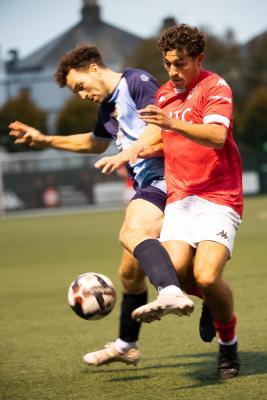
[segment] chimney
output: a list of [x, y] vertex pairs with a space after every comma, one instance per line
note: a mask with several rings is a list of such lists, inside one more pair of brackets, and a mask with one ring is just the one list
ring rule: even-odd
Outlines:
[[177, 25], [177, 22], [175, 18], [171, 16], [164, 18], [163, 21], [161, 28], [161, 31], [169, 28], [175, 25]]
[[100, 8], [98, 4], [97, 0], [83, 0], [83, 6], [81, 10], [82, 18], [82, 22], [89, 26], [95, 26], [99, 24], [101, 20], [100, 19]]
[[8, 52], [9, 56], [10, 56], [9, 60], [6, 61], [6, 70], [7, 72], [11, 72], [16, 69], [17, 64], [19, 60], [19, 54], [17, 49], [10, 49]]

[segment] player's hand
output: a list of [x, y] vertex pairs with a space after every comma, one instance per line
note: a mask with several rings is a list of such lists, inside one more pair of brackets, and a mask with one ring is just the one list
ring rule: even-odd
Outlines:
[[172, 127], [172, 118], [171, 118], [167, 115], [165, 111], [160, 108], [153, 105], [148, 105], [147, 107], [138, 111], [140, 119], [141, 119], [148, 124], [153, 124], [158, 126], [162, 128], [163, 129], [171, 129]]
[[15, 142], [13, 143], [20, 144], [26, 144], [32, 147], [36, 147], [40, 148], [45, 146], [45, 140], [46, 136], [36, 129], [21, 122], [17, 121], [10, 123], [9, 126], [10, 130], [9, 135], [16, 138]]
[[122, 166], [126, 163], [127, 163], [127, 160], [122, 153], [124, 152], [112, 156], [106, 157], [104, 157], [95, 163], [95, 167], [100, 170], [103, 174], [108, 175], [109, 175], [116, 170]]
[[[119, 164], [119, 161], [117, 161], [116, 156], [111, 156], [109, 157], [104, 157], [97, 161], [94, 166], [102, 172], [103, 174], [108, 175], [115, 171], [117, 164]], [[119, 168], [118, 166], [117, 168]]]
[[100, 170], [104, 174], [108, 175], [110, 174], [119, 168], [123, 165], [127, 163], [131, 164], [135, 163], [138, 157], [139, 157], [139, 153], [145, 148], [142, 144], [135, 144], [126, 149], [119, 153], [113, 156], [107, 157], [105, 157], [101, 159], [95, 163], [95, 167]]
[[151, 158], [154, 157], [163, 157], [164, 155], [163, 143], [159, 143], [159, 144], [152, 145], [145, 148], [141, 151], [139, 153], [139, 157], [145, 159]]

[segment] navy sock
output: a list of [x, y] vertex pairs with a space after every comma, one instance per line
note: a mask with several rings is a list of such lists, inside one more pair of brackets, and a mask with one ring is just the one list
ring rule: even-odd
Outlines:
[[158, 240], [154, 239], [147, 239], [142, 242], [135, 247], [133, 254], [138, 261], [141, 267], [149, 279], [156, 289], [160, 288], [164, 288], [171, 285], [180, 286], [175, 270], [169, 255], [165, 248], [161, 244]]
[[139, 294], [123, 294], [121, 306], [120, 328], [119, 337], [122, 340], [126, 342], [134, 342], [138, 340], [141, 323], [138, 322], [132, 319], [131, 316], [132, 311], [141, 306], [147, 303], [147, 290], [143, 293]]

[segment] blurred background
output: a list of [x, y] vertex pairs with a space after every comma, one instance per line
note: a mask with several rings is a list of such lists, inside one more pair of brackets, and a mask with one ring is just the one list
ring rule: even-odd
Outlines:
[[[154, 74], [162, 85], [167, 79], [156, 43], [161, 30], [176, 23], [189, 23], [205, 30], [207, 41], [205, 67], [223, 76], [233, 89], [235, 113], [235, 137], [242, 155], [244, 191], [246, 195], [267, 193], [267, 5], [265, 0], [229, 1], [219, 3], [209, 0], [200, 2], [196, 0], [181, 2], [174, 0], [137, 0], [130, 2], [119, 0], [48, 0], [41, 2], [30, 0], [1, 0], [0, 7], [0, 209], [2, 214], [41, 209], [57, 210], [66, 208], [96, 206], [100, 207], [120, 206], [127, 201], [130, 188], [123, 171], [109, 177], [102, 176], [93, 166], [98, 157], [48, 150], [33, 150], [23, 146], [14, 145], [8, 134], [8, 125], [11, 121], [20, 120], [49, 134], [59, 133], [63, 134], [87, 132], [93, 128], [98, 109], [96, 105], [81, 100], [66, 89], [60, 89], [56, 84], [53, 77], [59, 57], [78, 43], [86, 43], [98, 46], [107, 65], [118, 72], [128, 66], [142, 68]], [[112, 145], [107, 153], [113, 154], [116, 149]]]

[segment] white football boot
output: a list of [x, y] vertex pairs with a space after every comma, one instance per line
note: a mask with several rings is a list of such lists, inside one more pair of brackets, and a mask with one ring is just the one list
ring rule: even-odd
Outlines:
[[194, 309], [194, 304], [191, 299], [187, 296], [180, 290], [174, 294], [164, 293], [164, 290], [161, 290], [156, 300], [152, 302], [146, 304], [134, 310], [131, 315], [133, 319], [139, 322], [144, 322], [149, 323], [154, 321], [159, 320], [164, 316], [168, 314], [174, 314], [180, 316], [186, 315], [190, 316]]
[[137, 347], [132, 347], [126, 351], [119, 351], [116, 346], [114, 341], [110, 343], [105, 344], [104, 349], [86, 354], [83, 358], [83, 362], [88, 365], [99, 366], [110, 363], [115, 362], [120, 362], [128, 365], [132, 365], [136, 366], [140, 360], [141, 354]]

